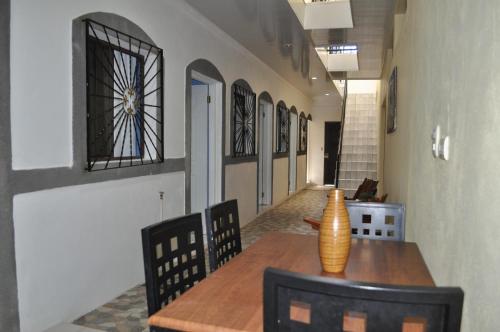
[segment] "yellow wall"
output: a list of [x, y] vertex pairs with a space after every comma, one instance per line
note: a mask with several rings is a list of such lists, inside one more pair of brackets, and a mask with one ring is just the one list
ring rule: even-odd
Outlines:
[[305, 188], [307, 184], [306, 182], [307, 164], [307, 155], [300, 155], [298, 156], [297, 157], [297, 182], [296, 180], [297, 191], [299, 191]]
[[[462, 331], [500, 331], [500, 315], [500, 204], [496, 203], [500, 195], [500, 85], [500, 1], [429, 0], [408, 1], [407, 16], [401, 18], [399, 36], [395, 43], [394, 56], [384, 72], [386, 81], [394, 65], [398, 67], [398, 105], [397, 132], [385, 137], [384, 187], [391, 201], [400, 201], [407, 204], [407, 240], [416, 241], [438, 286], [459, 285], [466, 291]], [[431, 129], [439, 124], [451, 139], [451, 159], [447, 162], [431, 157]]]
[[240, 226], [242, 227], [254, 219], [257, 213], [257, 163], [253, 162], [245, 163], [230, 165], [226, 165], [225, 200], [236, 199], [238, 200], [238, 207]]
[[288, 189], [289, 171], [288, 169], [289, 165], [288, 158], [273, 159], [273, 191], [272, 204], [275, 205], [279, 204], [288, 198]]

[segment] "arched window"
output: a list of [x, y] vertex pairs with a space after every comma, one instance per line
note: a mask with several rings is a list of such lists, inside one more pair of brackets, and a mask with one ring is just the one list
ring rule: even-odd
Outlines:
[[289, 129], [290, 122], [289, 115], [289, 111], [283, 101], [280, 101], [277, 105], [277, 119], [276, 123], [277, 127], [276, 126], [277, 140], [277, 150], [276, 152], [280, 153], [284, 153], [288, 152], [289, 148]]
[[144, 165], [163, 162], [163, 51], [150, 42], [110, 27], [86, 17], [84, 21], [85, 26], [87, 106], [87, 171]]
[[233, 131], [232, 135], [233, 147], [233, 157], [252, 156], [256, 154], [255, 142], [256, 116], [256, 95], [251, 89], [249, 85], [243, 80], [237, 80], [232, 87], [233, 111]]
[[308, 130], [307, 121], [308, 121], [303, 111], [300, 115], [299, 120], [299, 151], [302, 152], [306, 152], [307, 150], [307, 140]]

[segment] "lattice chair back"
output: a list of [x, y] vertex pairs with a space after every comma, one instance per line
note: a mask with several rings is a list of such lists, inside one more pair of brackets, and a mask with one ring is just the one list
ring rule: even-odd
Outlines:
[[202, 221], [201, 213], [197, 213], [164, 221], [142, 229], [142, 239], [147, 296], [148, 314], [152, 315], [187, 290], [206, 277], [206, 273], [203, 238]]
[[242, 251], [237, 200], [231, 200], [209, 207], [205, 210], [206, 216], [207, 241], [208, 243], [210, 269], [212, 273]]
[[399, 331], [454, 332], [460, 331], [463, 298], [464, 294], [461, 288], [401, 286], [393, 286], [377, 284], [358, 283], [327, 277], [312, 276], [269, 268], [264, 273], [264, 332], [287, 331], [309, 331], [394, 332]]
[[400, 204], [353, 202], [345, 202], [349, 213], [351, 225], [352, 237], [381, 240], [387, 240], [404, 241], [405, 237], [405, 208], [404, 204]]

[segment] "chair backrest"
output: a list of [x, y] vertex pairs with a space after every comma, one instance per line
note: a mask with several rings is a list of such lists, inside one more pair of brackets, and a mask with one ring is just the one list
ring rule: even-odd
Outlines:
[[205, 211], [206, 215], [206, 224], [209, 262], [211, 272], [216, 270], [242, 251], [237, 200], [231, 200], [208, 207]]
[[412, 331], [441, 332], [455, 332], [460, 330], [461, 316], [464, 292], [459, 288], [394, 286], [351, 282], [330, 277], [320, 277], [267, 268], [264, 274], [264, 331], [365, 331], [372, 332], [377, 331], [392, 332], [407, 331], [413, 327]]
[[356, 202], [346, 201], [346, 207], [348, 210], [350, 219], [352, 236], [358, 238], [404, 241], [405, 237], [405, 204], [376, 203], [372, 202]]
[[206, 273], [203, 238], [202, 221], [201, 213], [197, 213], [164, 221], [142, 229], [142, 238], [145, 274], [148, 310], [148, 314], [152, 315], [195, 284], [206, 277]]
[[358, 199], [363, 194], [369, 194], [373, 196], [377, 193], [377, 189], [378, 181], [373, 180], [366, 178], [365, 178], [363, 182], [360, 185], [351, 199], [354, 200]]

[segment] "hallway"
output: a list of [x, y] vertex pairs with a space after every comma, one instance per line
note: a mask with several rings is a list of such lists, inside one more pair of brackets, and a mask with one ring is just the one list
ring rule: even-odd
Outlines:
[[[304, 189], [275, 208], [266, 211], [241, 229], [242, 246], [244, 250], [267, 232], [276, 231], [305, 234], [316, 234], [317, 232], [312, 230], [309, 225], [302, 221], [304, 216], [320, 217], [326, 202], [327, 191], [323, 189]], [[75, 324], [100, 331], [113, 332], [148, 332], [145, 290], [144, 285], [139, 285], [121, 295], [112, 301], [81, 317], [74, 322]], [[90, 332], [82, 329], [81, 332]], [[49, 330], [55, 332], [60, 330]], [[207, 275], [209, 270], [207, 265]], [[206, 260], [208, 265], [208, 256]]]

